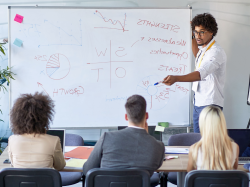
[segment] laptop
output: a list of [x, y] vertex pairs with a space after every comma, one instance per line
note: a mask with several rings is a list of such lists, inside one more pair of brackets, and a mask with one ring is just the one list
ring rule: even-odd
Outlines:
[[64, 155], [65, 149], [65, 130], [63, 129], [49, 129], [47, 132], [47, 134], [54, 136], [58, 136], [60, 139], [62, 150], [62, 151]]
[[[148, 131], [150, 135], [156, 138], [156, 140], [162, 141], [162, 132], [155, 131], [155, 127], [157, 126], [148, 126]], [[118, 126], [118, 130], [122, 130], [123, 129], [128, 127], [126, 126]]]
[[242, 155], [244, 151], [245, 151], [247, 147], [250, 147], [250, 129], [228, 129], [228, 133], [229, 137], [231, 137], [239, 146], [239, 160], [238, 164], [241, 164], [250, 163], [250, 157], [243, 157]]

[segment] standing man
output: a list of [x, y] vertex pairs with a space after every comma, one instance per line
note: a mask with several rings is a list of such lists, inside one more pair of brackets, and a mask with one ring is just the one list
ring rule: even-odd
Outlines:
[[214, 17], [211, 14], [206, 13], [202, 14], [199, 14], [193, 18], [191, 25], [193, 33], [192, 40], [192, 50], [195, 57], [195, 68], [194, 72], [181, 76], [177, 76], [169, 75], [164, 79], [163, 83], [167, 85], [171, 85], [177, 82], [193, 82], [192, 89], [194, 92], [194, 101], [193, 118], [194, 132], [199, 133], [199, 115], [203, 108], [210, 105], [215, 105], [223, 109], [224, 97], [224, 93], [223, 89], [225, 84], [226, 74], [226, 55], [224, 51], [215, 40], [214, 37], [216, 36], [218, 29], [216, 21]]

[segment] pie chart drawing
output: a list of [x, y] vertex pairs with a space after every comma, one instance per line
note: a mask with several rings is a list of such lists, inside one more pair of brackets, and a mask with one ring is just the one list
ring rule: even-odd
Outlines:
[[48, 77], [54, 80], [60, 80], [64, 78], [69, 74], [70, 70], [70, 63], [68, 59], [65, 55], [57, 53], [52, 55], [51, 55], [46, 65], [46, 72]]

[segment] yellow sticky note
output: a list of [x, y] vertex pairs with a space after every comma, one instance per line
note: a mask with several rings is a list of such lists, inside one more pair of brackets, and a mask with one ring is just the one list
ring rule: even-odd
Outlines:
[[165, 132], [164, 131], [165, 127], [160, 126], [156, 126], [155, 131]]
[[66, 166], [71, 167], [82, 167], [87, 160], [88, 159], [71, 159], [66, 162]]

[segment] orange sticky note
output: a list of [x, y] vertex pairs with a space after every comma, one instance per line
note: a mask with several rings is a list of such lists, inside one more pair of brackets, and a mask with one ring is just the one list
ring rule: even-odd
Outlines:
[[15, 19], [14, 17], [14, 21], [21, 23], [22, 23], [23, 19], [23, 16], [16, 14]]
[[74, 149], [73, 150], [68, 152], [64, 154], [64, 157], [69, 158], [87, 159], [88, 159], [89, 156], [94, 148], [90, 147], [92, 148], [86, 147], [78, 147]]

